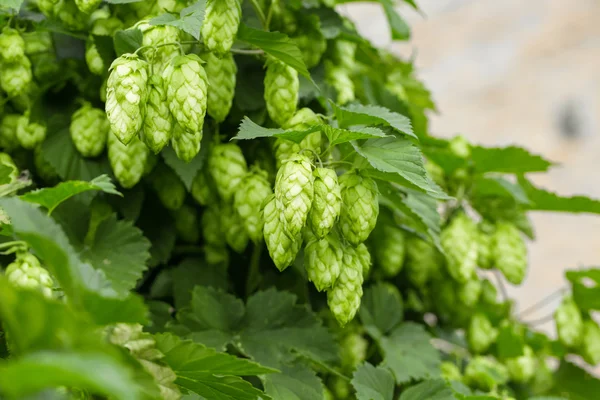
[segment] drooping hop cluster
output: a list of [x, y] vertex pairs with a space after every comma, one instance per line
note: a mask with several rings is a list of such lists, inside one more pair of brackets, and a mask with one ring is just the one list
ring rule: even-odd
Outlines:
[[159, 163], [149, 176], [150, 184], [157, 194], [160, 201], [164, 207], [170, 210], [177, 210], [183, 206], [187, 192], [185, 186], [174, 171], [165, 164]]
[[130, 188], [136, 185], [140, 180], [144, 173], [146, 165], [150, 154], [146, 145], [135, 136], [128, 144], [123, 144], [114, 134], [109, 134], [107, 143], [108, 153], [108, 157], [114, 174], [121, 185], [125, 188]]
[[525, 277], [527, 270], [527, 250], [526, 245], [520, 232], [517, 227], [510, 223], [504, 222], [500, 222], [496, 224], [494, 235], [492, 239], [491, 254], [497, 269], [502, 272], [506, 279], [511, 283], [517, 285], [521, 284]]
[[488, 318], [484, 313], [475, 313], [471, 319], [467, 331], [467, 337], [470, 350], [477, 354], [485, 353], [495, 341], [498, 335], [498, 331], [492, 324]]
[[27, 112], [19, 118], [16, 131], [16, 136], [19, 143], [23, 148], [30, 150], [34, 149], [38, 145], [42, 143], [45, 139], [47, 130], [45, 126], [37, 122], [31, 122], [29, 116], [29, 112]]
[[583, 320], [581, 312], [570, 295], [563, 298], [563, 299], [560, 305], [555, 312], [554, 316], [558, 338], [566, 347], [572, 349], [576, 348], [581, 344], [583, 336]]
[[317, 238], [323, 239], [330, 233], [338, 219], [341, 209], [341, 189], [338, 180], [337, 174], [335, 170], [326, 168], [317, 168], [313, 171], [314, 181], [314, 195], [309, 216], [311, 230]]
[[465, 283], [471, 279], [475, 273], [478, 256], [478, 234], [477, 227], [469, 217], [463, 213], [454, 217], [441, 233], [441, 244], [445, 252], [447, 261], [446, 265], [448, 272], [453, 279], [460, 283]]
[[347, 241], [356, 246], [365, 241], [369, 236], [375, 227], [379, 213], [378, 188], [374, 180], [368, 177], [364, 176], [358, 171], [351, 171], [342, 175], [339, 180], [341, 187], [342, 201], [342, 205], [339, 222], [342, 234]]
[[206, 6], [205, 18], [202, 27], [202, 38], [206, 47], [211, 51], [221, 54], [225, 54], [231, 49], [237, 33], [241, 18], [241, 8], [239, 0], [208, 0]]
[[148, 85], [148, 96], [145, 108], [145, 116], [140, 134], [140, 138], [153, 153], [158, 154], [171, 140], [174, 129], [174, 123], [173, 118], [168, 106], [166, 92], [162, 77], [154, 74], [150, 79]]
[[266, 172], [259, 169], [255, 169], [247, 174], [240, 183], [234, 195], [234, 208], [241, 218], [247, 235], [256, 243], [262, 240], [264, 223], [261, 209], [264, 202], [273, 192], [269, 183]]
[[266, 201], [263, 211], [264, 226], [263, 231], [264, 238], [272, 260], [277, 268], [282, 271], [288, 267], [295, 259], [300, 249], [302, 242], [302, 237], [300, 233], [292, 236], [286, 228], [285, 223], [282, 218], [281, 205], [277, 204], [278, 201], [273, 194]]
[[274, 191], [278, 206], [281, 207], [282, 218], [285, 228], [290, 234], [293, 237], [299, 234], [305, 226], [312, 204], [314, 196], [314, 178], [311, 164], [307, 157], [300, 155], [295, 155], [283, 164], [277, 173]]
[[238, 186], [247, 173], [248, 169], [246, 161], [240, 147], [234, 143], [227, 143], [217, 145], [212, 149], [208, 161], [208, 169], [214, 181], [220, 197], [226, 202], [231, 201]]
[[270, 58], [267, 64], [267, 68], [264, 82], [265, 90], [264, 95], [268, 114], [273, 121], [282, 127], [292, 117], [296, 111], [299, 93], [299, 83], [298, 72], [293, 68], [279, 61]]
[[307, 230], [307, 241], [304, 253], [304, 263], [307, 273], [309, 281], [313, 282], [318, 291], [323, 291], [331, 288], [337, 280], [343, 267], [342, 263], [343, 251], [342, 246], [336, 236], [332, 234], [320, 239]]
[[210, 89], [208, 93], [207, 112], [216, 122], [223, 122], [226, 118], [232, 106], [235, 93], [237, 68], [232, 53], [227, 53], [220, 58], [212, 53], [208, 53], [204, 58], [206, 61], [205, 68], [207, 75]]
[[7, 266], [5, 273], [7, 280], [14, 285], [21, 288], [40, 291], [45, 297], [49, 298], [53, 297], [53, 292], [54, 282], [47, 270], [42, 267], [39, 261], [33, 254], [26, 252], [21, 252], [17, 254], [16, 260]]
[[0, 60], [1, 64], [0, 73], [0, 86], [10, 97], [15, 97], [26, 93], [33, 79], [31, 63], [25, 52], [25, 42], [19, 31], [5, 26], [0, 34]]
[[332, 313], [340, 324], [344, 325], [353, 319], [360, 306], [363, 291], [362, 287], [363, 279], [363, 266], [362, 261], [355, 249], [351, 247], [346, 247], [343, 251], [342, 269], [339, 276], [332, 288], [327, 293], [328, 305]]
[[[278, 138], [273, 142], [273, 149], [278, 169], [282, 163], [288, 159], [293, 155], [298, 153], [302, 150], [309, 150], [302, 153], [313, 160], [315, 154], [320, 155], [323, 142], [323, 137], [321, 131], [317, 131], [307, 135], [299, 143], [289, 140]], [[321, 119], [309, 108], [302, 108], [295, 113], [293, 117], [284, 124], [283, 128], [289, 130], [295, 130], [299, 131], [306, 130], [321, 123]]]
[[101, 154], [106, 144], [110, 128], [109, 123], [103, 110], [97, 108], [93, 108], [90, 103], [86, 103], [71, 116], [70, 133], [73, 143], [78, 151], [85, 157], [95, 157]]
[[418, 287], [422, 287], [438, 274], [442, 264], [443, 258], [440, 252], [436, 249], [434, 245], [416, 236], [412, 235], [407, 238], [405, 243], [406, 255], [406, 271], [409, 281]]
[[388, 277], [393, 277], [399, 274], [404, 264], [406, 249], [404, 231], [394, 223], [392, 219], [380, 218], [375, 228], [373, 246], [375, 258], [384, 275]]

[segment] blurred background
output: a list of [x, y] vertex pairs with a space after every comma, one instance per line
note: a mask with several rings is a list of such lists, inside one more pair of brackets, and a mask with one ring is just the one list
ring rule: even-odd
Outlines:
[[[600, 199], [600, 0], [415, 0], [425, 15], [420, 15], [408, 6], [401, 6], [398, 10], [412, 28], [412, 39], [406, 43], [392, 43], [385, 16], [380, 5], [373, 3], [354, 3], [341, 6], [343, 13], [355, 21], [359, 30], [375, 44], [407, 57], [414, 56], [420, 76], [431, 91], [440, 113], [431, 117], [430, 127], [433, 134], [446, 137], [461, 133], [473, 142], [488, 145], [521, 145], [559, 164], [547, 174], [530, 174], [536, 184], [564, 195], [585, 194]], [[538, 240], [530, 245], [530, 272], [522, 287], [508, 287], [509, 293], [517, 298], [517, 310], [523, 310], [565, 285], [564, 269], [600, 265], [600, 217], [587, 215], [575, 216], [545, 213], [537, 213], [532, 216]], [[558, 297], [544, 308], [524, 319], [529, 321], [544, 317], [552, 313], [559, 302]], [[544, 330], [553, 333], [553, 322], [537, 325]]]

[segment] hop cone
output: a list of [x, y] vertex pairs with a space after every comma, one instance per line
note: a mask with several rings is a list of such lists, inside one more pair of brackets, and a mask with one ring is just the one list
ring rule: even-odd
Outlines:
[[389, 221], [384, 221], [380, 217], [380, 221], [377, 225], [374, 232], [375, 238], [373, 245], [375, 257], [385, 276], [389, 277], [393, 277], [399, 274], [404, 264], [406, 250], [405, 240], [405, 236], [402, 229]]
[[341, 186], [342, 200], [342, 206], [340, 216], [340, 227], [343, 235], [352, 245], [357, 245], [365, 241], [369, 236], [376, 224], [379, 212], [378, 191], [377, 185], [371, 178], [363, 176], [356, 172], [348, 172], [340, 177], [339, 181]]
[[212, 53], [208, 53], [205, 57], [206, 61], [205, 69], [207, 74], [209, 86], [207, 106], [209, 115], [218, 122], [223, 122], [229, 113], [232, 105], [235, 92], [237, 68], [232, 53], [227, 53], [221, 59]]
[[511, 380], [518, 383], [526, 383], [534, 376], [536, 369], [536, 361], [533, 350], [529, 346], [525, 346], [523, 355], [516, 357], [507, 359], [505, 363]]
[[266, 244], [272, 259], [277, 268], [282, 271], [293, 263], [300, 249], [302, 242], [302, 234], [292, 235], [286, 230], [285, 225], [281, 217], [280, 206], [276, 205], [277, 201], [273, 194], [266, 202], [263, 211], [264, 227], [263, 232]]
[[583, 333], [580, 353], [586, 362], [592, 366], [595, 366], [600, 363], [600, 328], [594, 320], [585, 320], [583, 327]]
[[454, 280], [460, 283], [465, 283], [472, 278], [475, 272], [477, 262], [478, 250], [478, 235], [477, 228], [471, 219], [464, 214], [458, 214], [441, 233], [441, 244], [446, 254], [447, 262], [446, 266], [449, 273]]
[[416, 236], [411, 236], [406, 239], [405, 247], [406, 251], [406, 271], [409, 281], [418, 287], [422, 287], [436, 275], [439, 271], [443, 262], [442, 256], [434, 245]]
[[31, 63], [27, 57], [23, 57], [16, 61], [9, 63], [2, 63], [0, 71], [0, 87], [11, 97], [15, 97], [26, 93], [29, 86], [32, 82], [33, 77], [32, 74]]
[[328, 305], [339, 324], [343, 326], [353, 319], [360, 306], [363, 289], [362, 291], [363, 275], [361, 261], [355, 249], [348, 247], [344, 249], [341, 272], [335, 284], [327, 293]]
[[366, 359], [369, 342], [361, 335], [356, 333], [351, 333], [343, 337], [340, 343], [341, 349], [341, 365], [344, 370], [349, 372], [354, 370]]
[[467, 337], [470, 350], [477, 354], [484, 353], [496, 340], [498, 333], [497, 329], [495, 328], [485, 314], [479, 312], [474, 314], [470, 321], [467, 331]]
[[224, 54], [230, 51], [236, 36], [240, 22], [241, 16], [241, 9], [239, 0], [208, 0], [207, 3], [204, 21], [201, 32], [204, 43], [208, 50], [221, 54]]
[[159, 164], [153, 171], [150, 177], [150, 183], [157, 194], [160, 201], [164, 207], [170, 210], [177, 210], [183, 206], [187, 192], [185, 186], [174, 171], [164, 164]]
[[200, 236], [197, 211], [196, 208], [185, 204], [173, 213], [175, 222], [175, 226], [177, 234], [181, 239], [189, 243], [194, 243], [198, 242]]
[[314, 284], [318, 291], [323, 291], [331, 288], [339, 277], [342, 266], [343, 249], [339, 241], [334, 235], [329, 235], [323, 239], [319, 239], [315, 236], [309, 234], [310, 239], [307, 242], [304, 253], [304, 263], [308, 278]]
[[215, 183], [218, 192], [221, 198], [227, 202], [231, 200], [241, 181], [248, 171], [246, 161], [240, 147], [234, 143], [217, 144], [212, 150], [208, 162], [209, 171]]
[[509, 378], [508, 369], [493, 358], [489, 357], [477, 356], [471, 359], [465, 369], [463, 381], [466, 385], [486, 391], [489, 391], [498, 386], [507, 382]]
[[564, 345], [569, 348], [577, 348], [582, 341], [583, 333], [583, 321], [581, 313], [574, 301], [571, 297], [565, 297], [560, 305], [555, 312], [554, 316], [557, 334], [560, 341]]
[[21, 116], [18, 122], [16, 133], [16, 136], [18, 140], [20, 145], [24, 148], [30, 150], [34, 149], [37, 145], [43, 142], [46, 136], [46, 127], [38, 123], [29, 121], [29, 117], [27, 113], [25, 115]]
[[88, 102], [72, 115], [70, 130], [71, 137], [74, 144], [78, 151], [85, 157], [96, 157], [102, 152], [105, 146], [110, 127], [104, 111], [97, 108], [93, 108]]
[[276, 165], [278, 170], [284, 162], [288, 160], [294, 155], [298, 154], [301, 149], [300, 144], [287, 139], [277, 138], [273, 143], [273, 149], [276, 161]]
[[4, 114], [4, 115], [0, 123], [0, 147], [7, 151], [11, 151], [19, 146], [19, 142], [16, 135], [17, 129], [19, 122], [21, 116], [17, 114]]
[[468, 307], [472, 307], [476, 305], [480, 297], [482, 290], [482, 284], [478, 277], [475, 277], [465, 283], [456, 283], [456, 290], [459, 299], [464, 305]]
[[128, 144], [137, 134], [142, 127], [143, 117], [143, 113], [147, 95], [148, 68], [147, 63], [139, 59], [136, 55], [130, 54], [125, 54], [114, 60], [109, 70], [111, 71], [107, 82], [106, 103], [106, 113], [110, 123], [111, 130], [123, 144]]
[[178, 122], [174, 122], [171, 141], [171, 144], [178, 158], [186, 163], [191, 161], [199, 153], [201, 146], [202, 132], [195, 132], [184, 129]]
[[165, 69], [171, 61], [180, 54], [178, 46], [174, 45], [165, 45], [168, 43], [175, 43], [181, 40], [180, 30], [174, 26], [164, 25], [151, 25], [147, 22], [138, 23], [138, 27], [143, 33], [142, 45], [147, 46], [156, 46], [147, 51], [146, 55], [153, 65], [153, 69], [157, 74]]
[[307, 68], [312, 68], [318, 65], [327, 48], [327, 42], [320, 29], [318, 26], [311, 25], [311, 26], [304, 29], [303, 34], [295, 37], [294, 40], [302, 54], [302, 57]]
[[313, 173], [314, 179], [314, 196], [311, 210], [309, 215], [311, 227], [314, 234], [319, 238], [323, 238], [328, 235], [337, 220], [340, 213], [341, 205], [341, 190], [335, 170], [324, 168], [316, 168]]
[[[202, 60], [197, 56], [192, 54], [184, 56], [178, 56], [172, 60], [163, 72], [163, 76], [167, 91], [167, 99], [169, 108], [175, 119], [185, 131], [196, 134], [201, 140], [207, 104], [207, 85], [208, 85], [206, 73], [201, 64]], [[200, 147], [200, 141], [198, 141], [198, 152]]]
[[75, 2], [79, 10], [84, 13], [88, 14], [95, 10], [99, 6], [102, 1], [103, 0], [75, 0]]
[[219, 204], [211, 204], [204, 210], [201, 223], [204, 242], [211, 245], [224, 247], [225, 243], [225, 236], [221, 222], [221, 210]]
[[520, 232], [517, 227], [510, 223], [504, 222], [499, 222], [496, 226], [496, 230], [493, 237], [492, 250], [492, 255], [496, 268], [501, 271], [509, 282], [516, 285], [521, 284], [527, 272], [527, 250], [526, 245]]
[[283, 164], [277, 173], [274, 192], [279, 206], [281, 206], [282, 215], [282, 219], [287, 230], [293, 236], [299, 234], [303, 228], [307, 220], [314, 196], [312, 167], [308, 158], [302, 155], [295, 155]]
[[128, 145], [122, 144], [115, 135], [108, 134], [108, 157], [114, 174], [121, 185], [125, 188], [130, 188], [136, 185], [140, 180], [143, 174], [149, 154], [148, 149], [135, 135]]
[[115, 32], [123, 29], [123, 22], [119, 19], [115, 17], [108, 17], [95, 20], [91, 32], [92, 34], [100, 36], [113, 36]]
[[367, 278], [369, 274], [371, 268], [372, 262], [371, 254], [369, 250], [365, 244], [361, 242], [355, 249], [361, 263], [362, 271], [363, 278]]
[[297, 106], [299, 91], [299, 83], [298, 72], [288, 65], [271, 59], [268, 63], [264, 82], [265, 90], [264, 94], [268, 113], [271, 119], [282, 127], [292, 116], [293, 118]]
[[354, 100], [355, 100], [355, 89], [354, 84], [350, 76], [349, 72], [345, 69], [326, 61], [325, 68], [326, 81], [335, 89], [337, 96], [337, 103], [343, 105]]
[[441, 371], [441, 377], [447, 381], [462, 381], [462, 375], [459, 368], [454, 363], [446, 361], [441, 363], [440, 367]]
[[336, 40], [334, 43], [333, 53], [333, 57], [335, 64], [348, 71], [353, 71], [355, 67], [356, 60], [355, 56], [357, 47], [356, 43], [351, 42], [346, 40]]
[[46, 31], [32, 31], [34, 32], [24, 33], [23, 38], [25, 42], [25, 54], [31, 55], [53, 51], [53, 46], [52, 37], [50, 33]]
[[188, 4], [189, 3], [185, 0], [157, 0], [157, 4], [162, 10], [167, 11], [173, 13], [180, 13]]
[[53, 293], [53, 281], [49, 273], [41, 265], [38, 259], [33, 255], [29, 253], [19, 253], [15, 261], [6, 267], [5, 275], [9, 282], [18, 287], [26, 289], [39, 290], [46, 298], [51, 298]]
[[263, 203], [273, 192], [267, 178], [266, 172], [260, 171], [255, 172], [251, 172], [243, 178], [234, 196], [234, 207], [243, 222], [247, 234], [253, 242], [258, 242], [262, 240], [264, 223], [261, 210]]
[[59, 1], [54, 8], [54, 13], [56, 18], [60, 21], [70, 30], [76, 31], [80, 31], [85, 30], [90, 16], [80, 11], [75, 2], [71, 1]]
[[0, 34], [0, 58], [6, 63], [16, 62], [25, 57], [25, 41], [16, 29], [5, 27]]
[[197, 174], [192, 183], [191, 192], [192, 196], [200, 205], [205, 206], [218, 202], [216, 190], [214, 183], [206, 170], [207, 169], [201, 169]]
[[143, 142], [156, 154], [160, 152], [164, 146], [168, 144], [173, 132], [173, 118], [167, 105], [166, 94], [161, 76], [154, 75], [149, 79], [148, 90], [148, 97], [145, 110], [145, 116], [140, 137]]
[[85, 58], [89, 71], [96, 75], [103, 75], [105, 68], [105, 64], [103, 59], [100, 54], [92, 36], [87, 39], [86, 44]]
[[[303, 149], [313, 150], [309, 153], [305, 153], [309, 158], [314, 159], [313, 152], [320, 155], [323, 142], [323, 137], [320, 131], [309, 134], [299, 143], [284, 139], [279, 138], [275, 140], [273, 147], [278, 169], [282, 163], [288, 159], [293, 155], [298, 153]], [[306, 130], [313, 126], [321, 123], [320, 119], [310, 108], [302, 108], [295, 113], [294, 116], [283, 125], [284, 129], [301, 131]]]
[[232, 205], [225, 203], [221, 210], [221, 223], [224, 231], [226, 243], [235, 251], [239, 253], [243, 252], [247, 246], [249, 241], [249, 237], [244, 225], [244, 222]]
[[480, 222], [478, 232], [478, 266], [483, 269], [491, 269], [494, 265], [494, 260], [492, 256], [493, 228], [490, 224]]

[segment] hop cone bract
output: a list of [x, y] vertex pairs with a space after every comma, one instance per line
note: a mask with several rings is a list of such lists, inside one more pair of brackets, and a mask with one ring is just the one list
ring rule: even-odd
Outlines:
[[406, 250], [404, 231], [389, 220], [385, 221], [381, 217], [375, 229], [373, 245], [376, 260], [384, 275], [388, 277], [394, 277], [400, 272], [404, 264]]
[[504, 222], [497, 223], [492, 243], [492, 258], [497, 269], [500, 270], [509, 282], [516, 285], [521, 284], [527, 272], [527, 250], [526, 245], [520, 232], [516, 226], [510, 223]]
[[344, 325], [353, 319], [360, 306], [363, 290], [362, 291], [363, 275], [361, 261], [355, 249], [351, 247], [345, 247], [344, 252], [341, 271], [339, 276], [333, 287], [327, 293], [328, 305], [332, 313], [340, 325]]
[[149, 79], [148, 90], [148, 97], [145, 107], [145, 116], [140, 137], [143, 142], [156, 154], [160, 152], [164, 146], [168, 144], [173, 132], [173, 118], [167, 104], [167, 100], [162, 78], [158, 75], [154, 75]]
[[218, 122], [223, 122], [226, 118], [230, 111], [235, 93], [237, 68], [232, 53], [227, 53], [221, 59], [211, 52], [204, 57], [207, 62], [205, 68], [207, 74], [209, 85], [207, 106], [209, 115]]
[[339, 181], [341, 186], [342, 200], [342, 205], [340, 215], [340, 227], [343, 235], [352, 245], [357, 245], [365, 241], [369, 236], [376, 224], [379, 213], [378, 190], [376, 183], [373, 179], [360, 175], [358, 172], [352, 171], [340, 176]]
[[316, 168], [313, 173], [314, 179], [314, 196], [311, 210], [309, 215], [311, 227], [314, 234], [321, 239], [328, 235], [338, 218], [341, 210], [341, 190], [335, 170], [326, 168]]
[[299, 93], [299, 83], [298, 72], [293, 68], [279, 61], [273, 60], [269, 60], [264, 82], [265, 90], [264, 96], [268, 113], [271, 119], [279, 125], [282, 126], [294, 115], [297, 105]]
[[244, 225], [244, 222], [240, 216], [231, 204], [224, 203], [221, 209], [221, 222], [227, 244], [235, 251], [239, 253], [243, 252], [247, 246], [249, 241], [249, 237]]
[[125, 188], [130, 188], [136, 185], [140, 180], [144, 173], [147, 160], [149, 156], [149, 150], [135, 135], [128, 145], [122, 144], [116, 135], [108, 134], [108, 157], [114, 174], [121, 185]]
[[105, 147], [110, 127], [104, 111], [100, 109], [94, 108], [88, 103], [86, 103], [72, 115], [70, 130], [72, 140], [77, 150], [85, 157], [95, 157], [99, 155]]
[[214, 181], [221, 198], [227, 202], [231, 200], [241, 181], [248, 171], [247, 164], [241, 149], [237, 144], [233, 143], [218, 144], [212, 150], [208, 162], [209, 171]]
[[281, 207], [277, 205], [277, 200], [273, 194], [266, 202], [263, 211], [264, 228], [263, 231], [265, 241], [271, 257], [276, 267], [281, 271], [285, 269], [293, 263], [300, 249], [302, 242], [302, 236], [299, 232], [297, 235], [291, 235], [287, 230], [283, 221], [280, 209]]
[[300, 233], [306, 223], [313, 199], [314, 195], [312, 167], [308, 158], [302, 155], [295, 155], [283, 164], [277, 173], [274, 192], [279, 206], [281, 207], [282, 219], [286, 228], [291, 235], [294, 236]]
[[600, 328], [594, 320], [585, 320], [583, 327], [582, 341], [580, 350], [580, 354], [588, 364], [595, 366], [600, 363]]
[[320, 239], [308, 233], [309, 239], [304, 250], [304, 263], [307, 273], [309, 281], [313, 282], [318, 291], [323, 291], [329, 289], [334, 285], [340, 274], [342, 266], [343, 249], [338, 239], [333, 235], [329, 235], [322, 239]]
[[263, 227], [264, 223], [261, 209], [264, 202], [273, 192], [267, 178], [266, 172], [260, 171], [252, 171], [243, 178], [234, 195], [234, 207], [243, 222], [247, 235], [255, 242], [259, 242], [263, 236]]
[[443, 257], [434, 245], [416, 236], [410, 236], [406, 241], [405, 245], [406, 253], [406, 271], [409, 281], [418, 287], [422, 287], [429, 281], [439, 272], [443, 262]]
[[153, 188], [156, 192], [160, 201], [164, 207], [170, 210], [177, 210], [183, 206], [187, 192], [185, 186], [174, 171], [171, 168], [164, 164], [159, 164], [153, 171], [150, 177], [150, 181]]
[[16, 29], [5, 27], [0, 34], [0, 59], [4, 62], [15, 62], [25, 57], [25, 42], [23, 38]]
[[7, 280], [15, 286], [26, 289], [39, 290], [46, 298], [51, 298], [53, 293], [53, 280], [49, 273], [41, 265], [38, 259], [30, 253], [19, 253], [15, 261], [7, 266], [5, 273]]
[[555, 312], [554, 316], [556, 327], [557, 335], [561, 343], [562, 343], [569, 348], [577, 348], [581, 343], [583, 335], [583, 321], [581, 312], [571, 297], [565, 297]]
[[211, 51], [222, 54], [229, 52], [235, 39], [241, 19], [241, 8], [239, 0], [208, 0], [206, 6], [205, 18], [202, 27], [202, 37], [205, 45]]
[[10, 97], [15, 97], [26, 93], [33, 78], [30, 60], [26, 57], [23, 57], [14, 62], [6, 63], [2, 63], [0, 71], [0, 86]]
[[441, 244], [446, 254], [447, 262], [446, 266], [451, 277], [458, 282], [465, 283], [472, 278], [475, 272], [476, 268], [478, 253], [478, 236], [477, 227], [467, 215], [461, 213], [454, 218], [442, 232], [441, 237]]

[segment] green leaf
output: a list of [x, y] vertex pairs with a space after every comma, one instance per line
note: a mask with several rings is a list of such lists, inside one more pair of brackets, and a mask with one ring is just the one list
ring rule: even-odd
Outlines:
[[322, 400], [324, 397], [322, 382], [310, 368], [301, 364], [297, 364], [293, 366], [283, 366], [280, 374], [273, 374], [266, 376], [263, 380], [266, 393], [274, 399], [314, 400]]
[[115, 58], [114, 41], [111, 36], [95, 35], [90, 35], [96, 48], [105, 65], [106, 69], [110, 66], [112, 62]]
[[392, 400], [394, 392], [395, 384], [393, 375], [388, 369], [381, 367], [375, 367], [369, 363], [365, 363], [357, 368], [353, 375], [352, 384], [356, 391], [358, 400]]
[[192, 184], [194, 179], [205, 163], [206, 153], [200, 153], [188, 163], [181, 160], [177, 157], [174, 151], [171, 147], [167, 147], [161, 153], [165, 162], [179, 177], [189, 191], [191, 190]]
[[409, 388], [402, 393], [399, 400], [422, 400], [426, 399], [431, 400], [455, 400], [454, 392], [444, 380], [438, 379], [433, 380], [427, 380]]
[[375, 127], [353, 127], [350, 129], [335, 128], [328, 125], [323, 125], [323, 131], [330, 142], [330, 146], [332, 146], [356, 140], [380, 137], [387, 137], [388, 135], [380, 129]]
[[519, 183], [532, 203], [526, 208], [530, 210], [576, 213], [585, 213], [600, 214], [600, 201], [583, 196], [564, 197], [552, 192], [537, 188], [524, 177], [519, 177]]
[[393, 112], [384, 107], [372, 105], [364, 105], [357, 104], [344, 107], [333, 106], [335, 111], [338, 123], [342, 128], [358, 125], [380, 125], [392, 127], [398, 132], [414, 138], [417, 138], [412, 129], [410, 119], [401, 114]]
[[473, 146], [471, 150], [471, 158], [474, 164], [476, 173], [494, 172], [509, 173], [544, 172], [548, 170], [554, 163], [546, 160], [540, 156], [532, 154], [520, 147], [512, 146], [501, 148], [488, 148], [480, 146]]
[[406, 40], [410, 38], [410, 29], [408, 25], [400, 15], [395, 11], [393, 0], [379, 0], [383, 7], [390, 27], [392, 38], [394, 40]]
[[563, 360], [555, 374], [555, 385], [550, 394], [564, 397], [570, 400], [588, 400], [594, 398], [597, 393], [600, 393], [600, 380], [593, 376], [583, 369], [567, 361]]
[[195, 393], [201, 393], [206, 394], [206, 399], [225, 400], [270, 400], [271, 398], [259, 390], [255, 388], [248, 382], [238, 377], [231, 376], [221, 377], [217, 377], [209, 373], [198, 373], [193, 378], [183, 377], [178, 377], [176, 381], [178, 385]]
[[11, 167], [5, 164], [0, 164], [0, 185], [10, 184], [12, 180], [11, 175], [13, 172], [13, 167]]
[[178, 19], [174, 14], [166, 13], [150, 20], [150, 25], [170, 25], [178, 28], [186, 32], [198, 40], [200, 39], [200, 33], [204, 19], [206, 4], [206, 0], [199, 0], [190, 6], [183, 9], [180, 14]]
[[135, 28], [131, 28], [126, 30], [121, 31], [117, 31], [114, 36], [114, 48], [118, 57], [126, 53], [133, 53], [137, 50], [142, 46], [143, 39], [143, 35], [140, 29]]
[[486, 197], [493, 197], [497, 196], [510, 198], [518, 204], [523, 204], [525, 205], [530, 204], [529, 198], [523, 189], [519, 184], [511, 182], [504, 178], [495, 176], [487, 177], [478, 176], [474, 179], [473, 186], [473, 196]]
[[252, 28], [242, 23], [239, 28], [237, 35], [238, 40], [262, 49], [266, 53], [278, 59], [296, 70], [302, 75], [310, 79], [310, 74], [303, 60], [302, 54], [298, 48], [295, 42], [286, 35], [278, 32], [268, 32]]
[[54, 187], [35, 190], [27, 193], [21, 197], [23, 200], [43, 206], [48, 210], [48, 214], [51, 214], [58, 205], [77, 194], [89, 191], [102, 191], [106, 193], [122, 196], [120, 192], [116, 190], [115, 186], [107, 175], [102, 175], [88, 182], [71, 180], [72, 181], [63, 182]]
[[399, 324], [403, 319], [403, 303], [399, 293], [396, 287], [387, 283], [378, 283], [365, 290], [361, 303], [361, 307], [359, 311], [359, 315], [363, 325], [376, 327], [382, 334], [387, 334]]
[[587, 269], [581, 270], [567, 271], [566, 275], [567, 279], [571, 282], [573, 297], [578, 307], [584, 311], [596, 310], [600, 310], [600, 269]]
[[240, 125], [237, 135], [232, 139], [243, 140], [265, 137], [275, 137], [290, 140], [299, 143], [309, 134], [325, 128], [325, 125], [316, 125], [306, 130], [301, 131], [293, 130], [287, 130], [276, 128], [265, 128], [258, 125], [245, 116]]
[[[172, 279], [175, 306], [178, 308], [188, 306], [192, 298], [192, 292], [195, 286], [208, 286], [218, 290], [220, 289], [224, 291], [228, 288], [228, 283], [227, 268], [223, 265], [213, 265], [207, 264], [205, 260], [200, 258], [186, 258], [175, 268], [169, 271]], [[202, 275], [196, 272], [202, 270]]]
[[0, 0], [0, 7], [5, 7], [11, 9], [17, 10], [18, 11], [23, 3], [24, 0]]
[[518, 357], [523, 355], [525, 343], [523, 333], [520, 327], [513, 323], [508, 323], [500, 328], [496, 344], [496, 349], [498, 358], [503, 359]]

